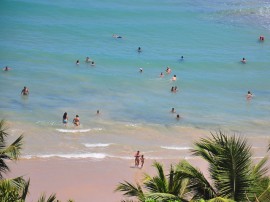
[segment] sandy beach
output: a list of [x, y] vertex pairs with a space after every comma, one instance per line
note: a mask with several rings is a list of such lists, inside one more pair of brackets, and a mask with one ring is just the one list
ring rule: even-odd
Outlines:
[[[47, 197], [52, 193], [56, 193], [57, 198], [63, 202], [72, 199], [78, 202], [94, 201], [111, 202], [118, 202], [125, 198], [123, 196], [120, 192], [113, 192], [119, 182], [123, 182], [126, 180], [132, 183], [139, 182], [143, 177], [143, 173], [155, 174], [155, 170], [152, 166], [153, 160], [146, 160], [144, 167], [142, 169], [134, 168], [133, 161], [129, 160], [109, 159], [99, 161], [88, 159], [62, 159], [39, 159], [21, 160], [16, 163], [10, 163], [11, 172], [7, 177], [23, 176], [27, 179], [30, 178], [30, 192], [27, 198], [27, 202], [35, 202], [42, 193], [46, 193]], [[180, 161], [176, 159], [174, 160], [162, 160], [158, 162], [163, 163], [166, 174], [170, 164], [175, 164]], [[203, 161], [192, 160], [191, 163], [205, 170], [206, 170], [206, 165]]]

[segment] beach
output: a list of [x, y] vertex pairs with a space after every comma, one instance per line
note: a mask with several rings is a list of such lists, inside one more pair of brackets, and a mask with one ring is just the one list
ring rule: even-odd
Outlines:
[[[102, 161], [92, 160], [84, 160], [72, 159], [68, 160], [64, 159], [34, 159], [29, 160], [21, 160], [15, 164], [11, 164], [12, 175], [9, 177], [22, 176], [26, 179], [30, 178], [30, 186], [29, 195], [27, 198], [27, 202], [36, 201], [42, 193], [46, 193], [47, 198], [51, 193], [56, 193], [57, 198], [63, 202], [72, 199], [76, 202], [95, 201], [114, 202], [118, 202], [125, 198], [120, 192], [114, 192], [117, 185], [121, 182], [127, 181], [134, 184], [137, 182], [141, 183], [145, 172], [152, 175], [156, 174], [156, 170], [151, 167], [153, 160], [146, 160], [144, 167], [142, 169], [134, 167], [134, 162], [130, 160], [108, 159]], [[175, 164], [180, 161], [176, 159], [171, 161], [166, 160], [158, 161], [164, 165], [164, 169], [167, 174], [171, 164]], [[201, 163], [199, 166], [203, 169], [205, 169], [205, 164]], [[196, 164], [196, 161], [190, 161]]]
[[[120, 201], [122, 194], [112, 192], [118, 183], [127, 180], [131, 182], [139, 179], [144, 171], [154, 173], [151, 167], [152, 161], [164, 162], [166, 168], [182, 159], [186, 159], [206, 170], [205, 164], [192, 156], [190, 152], [195, 142], [221, 131], [226, 134], [246, 138], [251, 147], [255, 161], [264, 157], [269, 143], [270, 85], [270, 42], [270, 2], [261, 0], [191, 1], [140, 0], [135, 2], [86, 0], [75, 2], [61, 0], [57, 1], [27, 0], [14, 1], [4, 0], [0, 2], [1, 12], [0, 24], [4, 31], [0, 32], [0, 67], [4, 69], [0, 73], [0, 119], [6, 120], [10, 142], [23, 133], [23, 147], [20, 159], [16, 164], [11, 164], [12, 171], [9, 176], [25, 175], [31, 179], [29, 201], [35, 201], [42, 192], [55, 193], [63, 201], [71, 198], [78, 202], [91, 201]], [[132, 168], [134, 153], [139, 150], [145, 156], [146, 162], [143, 169]], [[75, 128], [73, 121], [78, 114], [81, 124]], [[25, 86], [28, 90], [27, 96], [21, 93]], [[245, 57], [245, 63], [241, 62]]]

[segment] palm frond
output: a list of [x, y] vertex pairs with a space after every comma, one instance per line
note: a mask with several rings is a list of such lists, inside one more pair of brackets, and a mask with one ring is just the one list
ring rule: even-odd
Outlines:
[[3, 150], [2, 149], [1, 154], [5, 154], [10, 160], [17, 160], [21, 153], [19, 152], [21, 151], [23, 142], [22, 143], [23, 135], [20, 135], [11, 145], [7, 147]]
[[270, 184], [267, 189], [258, 197], [258, 200], [263, 202], [264, 201], [270, 201]]
[[47, 194], [43, 193], [38, 200], [38, 202], [55, 202], [56, 198], [56, 194], [51, 194], [48, 199], [46, 199], [46, 195]]
[[126, 181], [124, 182], [126, 183], [120, 183], [115, 190], [115, 191], [119, 191], [124, 192], [124, 195], [130, 197], [137, 197], [140, 201], [144, 201], [145, 199], [145, 197], [141, 187], [139, 184], [134, 185]]
[[[4, 142], [5, 144], [5, 139], [4, 138], [9, 135], [6, 133], [7, 128], [5, 126], [5, 121], [3, 118], [0, 122], [0, 142]], [[1, 146], [0, 148], [1, 150]]]
[[236, 202], [233, 200], [229, 199], [220, 197], [216, 197], [216, 198], [211, 199], [206, 202]]
[[147, 194], [147, 196], [145, 197], [149, 198], [159, 201], [165, 201], [176, 200], [180, 200], [180, 198], [172, 194], [166, 193], [150, 193], [152, 194]]
[[144, 187], [148, 190], [153, 193], [158, 192], [164, 193], [168, 192], [168, 183], [166, 177], [164, 173], [163, 166], [159, 163], [155, 161], [153, 164], [153, 167], [155, 167], [157, 171], [157, 176], [151, 177], [150, 176], [146, 174], [144, 180]]
[[203, 197], [206, 199], [210, 199], [216, 196], [217, 196], [217, 194], [215, 190], [208, 181], [201, 171], [194, 167], [185, 160], [182, 160], [177, 166], [177, 170], [175, 171], [179, 173], [179, 175], [180, 175], [188, 179], [189, 179], [189, 189], [193, 191], [195, 199], [196, 198], [200, 198]]
[[28, 181], [24, 183], [24, 185], [21, 196], [21, 198], [24, 202], [26, 199], [26, 197], [28, 193], [30, 183], [30, 179], [28, 179]]

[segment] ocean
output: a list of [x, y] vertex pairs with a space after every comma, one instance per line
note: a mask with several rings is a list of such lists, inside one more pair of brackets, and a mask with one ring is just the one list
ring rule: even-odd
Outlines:
[[[12, 70], [0, 72], [0, 118], [7, 121], [13, 139], [23, 133], [25, 142], [21, 158], [84, 158], [88, 160], [101, 160], [105, 158], [133, 159], [134, 154], [138, 149], [144, 154], [146, 159], [192, 158], [190, 152], [194, 141], [220, 130], [230, 134], [235, 134], [249, 139], [257, 156], [262, 156], [269, 140], [270, 114], [270, 2], [266, 0], [204, 0], [143, 0], [133, 1], [113, 0], [50, 1], [34, 0], [1, 0], [0, 5], [1, 16], [0, 49], [0, 64], [3, 69], [6, 65]], [[81, 127], [74, 127], [72, 121], [75, 115], [80, 115]], [[62, 122], [64, 111], [68, 114], [69, 122], [66, 127]], [[30, 93], [27, 97], [20, 94], [25, 85], [29, 88]], [[249, 90], [255, 96], [250, 100], [246, 100], [246, 95]], [[86, 56], [95, 62], [95, 66], [85, 62]], [[177, 86], [178, 92], [171, 92], [171, 86]], [[262, 35], [266, 38], [262, 43], [258, 38]], [[165, 71], [168, 66], [172, 70], [169, 75]], [[242, 58], [246, 58], [247, 64], [241, 63]], [[173, 74], [177, 77], [177, 81], [172, 81]], [[113, 34], [122, 36], [114, 39]], [[176, 113], [169, 112], [175, 107]], [[176, 114], [180, 115], [180, 120], [176, 119]], [[165, 77], [159, 77], [162, 71]], [[141, 46], [141, 52], [136, 51]], [[98, 109], [100, 114], [95, 114]]]

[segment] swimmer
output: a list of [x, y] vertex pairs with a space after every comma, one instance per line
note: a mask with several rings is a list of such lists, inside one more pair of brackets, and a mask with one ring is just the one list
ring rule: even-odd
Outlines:
[[143, 72], [143, 68], [139, 68], [139, 72], [142, 73]]
[[167, 74], [170, 74], [171, 72], [171, 70], [168, 66], [166, 69]]
[[76, 64], [79, 65], [79, 60], [78, 61], [77, 59]]
[[164, 76], [163, 72], [161, 72], [160, 75], [161, 78], [165, 77]]
[[90, 63], [92, 60], [88, 57], [87, 56], [85, 62], [88, 63]]
[[172, 108], [171, 111], [171, 113], [175, 113], [175, 108]]
[[8, 71], [12, 69], [10, 68], [7, 66], [3, 68], [3, 71]]
[[179, 120], [181, 118], [179, 114], [177, 114], [176, 119]]
[[171, 92], [174, 92], [174, 87], [172, 85], [171, 90]]
[[240, 61], [244, 64], [246, 63], [246, 59], [244, 58]]
[[29, 91], [27, 87], [25, 85], [21, 92], [22, 95], [29, 95]]
[[113, 34], [112, 37], [115, 38], [122, 38], [122, 37], [116, 34]]
[[77, 116], [73, 119], [73, 123], [75, 126], [79, 126], [80, 124], [80, 120], [78, 115], [75, 115]]
[[253, 95], [249, 90], [246, 96], [246, 99], [249, 99], [247, 100], [252, 99]]
[[176, 81], [177, 79], [175, 74], [172, 78], [172, 81]]
[[91, 63], [91, 66], [95, 66], [95, 62], [93, 60]]
[[67, 125], [66, 124], [68, 123], [68, 119], [67, 112], [65, 112], [63, 116], [63, 124]]
[[259, 38], [260, 41], [264, 41], [264, 36], [261, 35]]
[[98, 109], [96, 113], [98, 116], [100, 113], [100, 111]]
[[137, 51], [140, 53], [141, 51], [142, 53], [141, 47], [138, 47]]
[[177, 92], [178, 90], [177, 89], [177, 85], [176, 87], [175, 85], [174, 90], [173, 92]]

